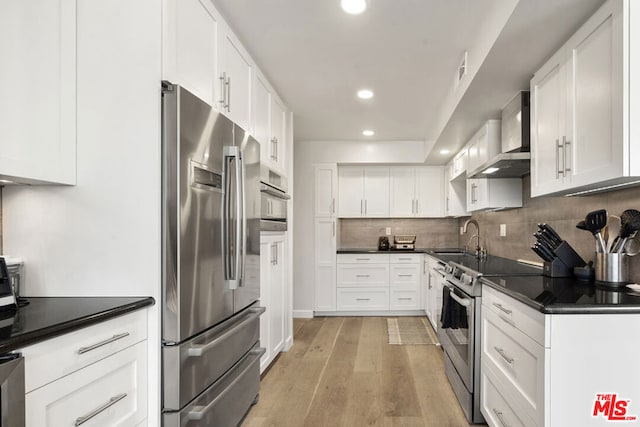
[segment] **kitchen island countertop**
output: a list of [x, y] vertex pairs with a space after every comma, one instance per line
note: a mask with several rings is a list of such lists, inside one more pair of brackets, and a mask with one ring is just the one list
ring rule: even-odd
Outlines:
[[156, 301], [151, 297], [25, 297], [28, 304], [21, 307], [15, 312], [0, 313], [0, 354], [8, 352], [85, 327], [153, 305]]

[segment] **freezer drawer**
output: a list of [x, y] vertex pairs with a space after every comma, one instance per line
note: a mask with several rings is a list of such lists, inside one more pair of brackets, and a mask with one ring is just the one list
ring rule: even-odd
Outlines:
[[259, 317], [265, 311], [264, 307], [252, 306], [219, 325], [179, 345], [163, 346], [163, 411], [177, 411], [212, 384], [228, 370], [259, 341]]
[[163, 427], [203, 427], [207, 426], [226, 427], [234, 427], [238, 425], [257, 398], [259, 390], [260, 372], [260, 358], [265, 353], [265, 348], [260, 348], [256, 345], [229, 371], [181, 411], [163, 414]]

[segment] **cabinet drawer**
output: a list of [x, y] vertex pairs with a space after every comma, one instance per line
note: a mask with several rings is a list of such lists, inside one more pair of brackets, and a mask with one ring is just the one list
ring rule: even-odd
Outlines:
[[412, 263], [417, 264], [421, 263], [422, 258], [422, 254], [411, 254], [409, 253], [405, 254], [401, 254], [396, 253], [392, 254], [389, 254], [389, 262], [393, 264], [403, 263]]
[[364, 264], [389, 263], [389, 254], [382, 254], [363, 253], [359, 254], [337, 254], [337, 263], [340, 264], [346, 263], [347, 264]]
[[481, 410], [487, 422], [490, 426], [499, 427], [507, 426], [512, 427], [523, 427], [532, 425], [530, 422], [528, 423], [517, 415], [519, 411], [509, 405], [503, 394], [499, 393], [500, 387], [493, 382], [490, 373], [482, 369], [481, 376]]
[[140, 310], [133, 313], [116, 318], [26, 347], [22, 351], [25, 361], [25, 391], [28, 392], [100, 360], [147, 338], [147, 310]]
[[364, 266], [349, 264], [339, 264], [337, 267], [337, 287], [351, 287], [366, 286], [371, 287], [375, 286], [388, 287], [389, 281], [389, 265], [387, 264], [382, 265], [372, 264]]
[[90, 415], [94, 415], [86, 425], [97, 426], [128, 426], [140, 424], [147, 415], [147, 381], [146, 377], [147, 367], [146, 340], [117, 353], [27, 394], [25, 400], [26, 427], [55, 426], [72, 426]]
[[419, 288], [410, 288], [391, 288], [390, 291], [390, 301], [389, 299], [390, 310], [416, 310], [420, 309], [421, 303]]
[[389, 309], [389, 288], [342, 288], [337, 290], [337, 310], [342, 311], [385, 310]]
[[421, 273], [420, 264], [392, 264], [390, 267], [390, 286], [396, 286], [413, 285], [417, 286], [420, 282], [421, 277]]
[[544, 314], [539, 312], [532, 308], [488, 286], [483, 286], [483, 292], [482, 305], [496, 314], [506, 323], [520, 330], [540, 344], [544, 346], [545, 340], [545, 322]]
[[520, 331], [503, 321], [491, 310], [482, 310], [482, 361], [483, 367], [489, 367], [495, 374], [499, 378], [509, 402], [514, 402], [525, 412], [527, 416], [535, 420], [537, 424], [542, 425], [544, 414], [543, 410], [544, 402], [544, 365], [545, 351], [544, 347]]

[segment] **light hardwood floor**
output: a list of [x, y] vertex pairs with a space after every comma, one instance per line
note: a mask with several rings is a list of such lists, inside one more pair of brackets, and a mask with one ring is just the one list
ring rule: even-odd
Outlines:
[[263, 376], [260, 389], [260, 401], [251, 409], [242, 427], [287, 426], [388, 426], [469, 427], [444, 373], [442, 349], [433, 345], [387, 345], [386, 317], [329, 317], [309, 319], [294, 319], [294, 345], [287, 353], [283, 353]]

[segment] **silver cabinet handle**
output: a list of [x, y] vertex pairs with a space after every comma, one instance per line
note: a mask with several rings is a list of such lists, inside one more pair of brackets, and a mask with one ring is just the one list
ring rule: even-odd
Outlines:
[[332, 227], [333, 235], [335, 238], [336, 232], [335, 225], [335, 221], [332, 221]]
[[276, 243], [274, 243], [274, 250], [275, 260], [274, 265], [278, 265], [279, 263], [278, 248], [278, 244]]
[[[558, 179], [560, 174], [562, 174], [564, 178], [564, 169], [560, 170], [560, 165], [559, 167], [560, 159], [559, 161], [560, 155], [560, 151], [564, 146], [564, 144], [560, 144], [560, 143], [559, 139], [556, 139], [556, 179]], [[564, 163], [564, 157], [563, 159], [563, 165]], [[563, 138], [563, 143], [564, 141], [564, 136]]]
[[398, 300], [412, 300], [412, 298], [408, 297], [399, 297]]
[[367, 278], [371, 276], [367, 274], [362, 274], [360, 275], [356, 275], [356, 277], [361, 278]]
[[231, 112], [231, 76], [227, 77], [226, 82], [225, 81], [227, 95], [226, 96], [226, 106], [227, 112]]
[[563, 144], [564, 148], [563, 153], [563, 164], [564, 174], [566, 177], [566, 173], [571, 171], [571, 168], [567, 167], [567, 147], [571, 145], [571, 142], [568, 140], [563, 135]]
[[246, 318], [211, 341], [204, 345], [194, 345], [187, 349], [187, 356], [192, 357], [199, 357], [201, 356], [210, 349], [214, 347], [227, 338], [235, 334], [249, 323], [253, 321], [266, 311], [266, 307], [252, 307], [245, 312], [248, 313]]
[[415, 214], [415, 200], [412, 200], [412, 214]]
[[364, 200], [361, 199], [361, 215], [365, 214], [364, 213], [364, 207], [363, 209], [364, 204]]
[[127, 396], [127, 393], [123, 393], [116, 396], [110, 398], [109, 401], [104, 404], [98, 408], [94, 410], [87, 415], [76, 418], [74, 425], [76, 427], [81, 425], [103, 412], [123, 399]]
[[461, 305], [465, 307], [469, 307], [471, 304], [471, 300], [467, 299], [465, 299], [458, 297], [451, 289], [450, 293], [450, 297], [452, 298]]
[[415, 209], [415, 213], [418, 214], [419, 214], [419, 201], [417, 198], [415, 201], [416, 208]]
[[226, 86], [225, 88], [226, 80], [226, 72], [223, 72], [221, 76], [219, 77], [220, 83], [220, 96], [219, 105], [220, 103], [222, 110], [226, 109], [226, 101], [225, 103], [226, 97]]
[[514, 362], [514, 358], [510, 357], [506, 355], [503, 349], [496, 346], [494, 346], [494, 350], [508, 363], [511, 364]]
[[98, 343], [88, 346], [79, 348], [77, 351], [78, 354], [83, 354], [116, 341], [131, 335], [127, 332], [119, 334], [112, 336], [112, 337]]
[[503, 413], [495, 408], [493, 410], [494, 414], [495, 413], [503, 427], [509, 427], [509, 425], [505, 422], [503, 417]]
[[411, 261], [412, 259], [413, 258], [401, 257], [399, 258], [398, 259], [398, 260], [407, 261]]
[[370, 301], [370, 298], [356, 298], [356, 301]]
[[512, 310], [506, 308], [502, 305], [498, 303], [493, 303], [494, 306], [500, 310], [504, 312], [504, 313], [509, 315], [512, 314]]
[[449, 197], [446, 197], [446, 207], [445, 207], [447, 215], [449, 212]]
[[331, 207], [332, 213], [335, 213], [335, 198], [332, 198]]
[[398, 277], [413, 277], [413, 275], [409, 274], [399, 274]]
[[367, 258], [356, 258], [356, 261], [368, 261], [371, 259]]
[[271, 142], [271, 151], [270, 158], [273, 160], [277, 160], [276, 149], [276, 138], [274, 137], [273, 136], [270, 142]]
[[364, 214], [367, 215], [367, 201], [365, 198], [364, 203]]

